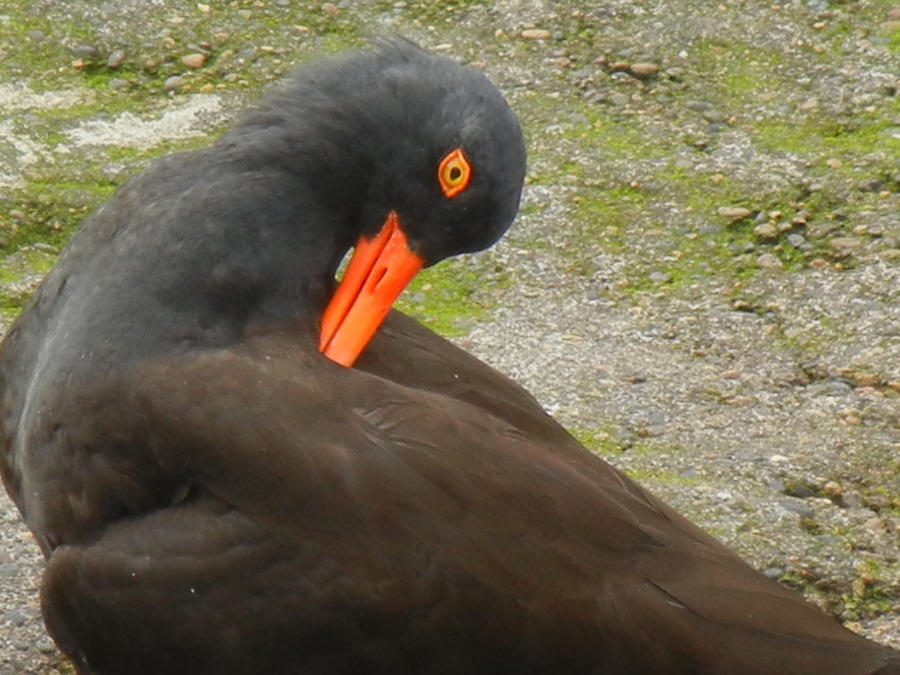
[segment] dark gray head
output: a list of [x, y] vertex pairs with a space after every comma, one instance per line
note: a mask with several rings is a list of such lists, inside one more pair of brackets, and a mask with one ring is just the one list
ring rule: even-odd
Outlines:
[[[413, 249], [430, 265], [452, 255], [487, 248], [507, 230], [517, 210], [525, 172], [525, 148], [518, 122], [498, 90], [483, 74], [446, 58], [429, 53], [404, 40], [379, 41], [374, 51], [360, 51], [303, 67], [285, 88], [268, 99], [222, 140], [244, 144], [255, 137], [263, 144], [276, 142], [283, 148], [284, 162], [292, 164], [328, 208], [344, 210], [348, 239], [378, 231], [390, 211], [395, 211]], [[446, 179], [461, 180], [460, 170], [470, 172], [464, 189], [449, 197], [438, 173], [442, 161], [457, 149], [464, 159], [444, 165]], [[302, 148], [302, 156], [291, 157], [292, 148]]]

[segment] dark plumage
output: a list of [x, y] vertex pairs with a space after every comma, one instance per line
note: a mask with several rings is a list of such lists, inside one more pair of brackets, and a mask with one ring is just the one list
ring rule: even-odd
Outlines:
[[[318, 352], [320, 318], [335, 289], [334, 268], [360, 235], [372, 239], [393, 212], [416, 257], [425, 265], [494, 243], [515, 215], [526, 161], [518, 125], [497, 91], [482, 75], [398, 41], [308, 67], [209, 148], [166, 158], [132, 180], [86, 221], [4, 341], [0, 357], [2, 472], [5, 484], [49, 560], [41, 600], [49, 632], [82, 673], [449, 673], [900, 673], [898, 654], [857, 637], [795, 595], [755, 572], [732, 553], [576, 442], [517, 385], [400, 313], [391, 313], [353, 369], [339, 366]], [[436, 169], [454, 148], [463, 148], [472, 180], [450, 198]]]

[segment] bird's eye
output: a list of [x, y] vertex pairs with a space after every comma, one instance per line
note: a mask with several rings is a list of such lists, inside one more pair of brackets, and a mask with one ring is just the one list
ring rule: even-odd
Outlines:
[[461, 148], [457, 148], [448, 153], [441, 161], [438, 167], [438, 178], [441, 189], [447, 198], [452, 198], [467, 188], [471, 177], [471, 168], [466, 157]]

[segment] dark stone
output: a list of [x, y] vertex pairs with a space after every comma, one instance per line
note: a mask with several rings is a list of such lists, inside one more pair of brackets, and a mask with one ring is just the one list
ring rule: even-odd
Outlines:
[[77, 58], [89, 60], [100, 60], [102, 56], [100, 49], [93, 45], [81, 43], [71, 49], [71, 53]]
[[779, 504], [787, 510], [803, 518], [812, 518], [814, 514], [813, 510], [804, 504], [787, 500], [779, 500]]
[[800, 483], [786, 485], [785, 491], [783, 492], [789, 496], [796, 497], [801, 499], [805, 499], [814, 496], [814, 491], [807, 485]]

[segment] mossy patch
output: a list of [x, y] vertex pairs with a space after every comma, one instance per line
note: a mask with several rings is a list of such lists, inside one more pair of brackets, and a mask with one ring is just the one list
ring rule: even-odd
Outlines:
[[[468, 257], [449, 259], [439, 265], [425, 269], [415, 278], [396, 304], [398, 309], [414, 317], [433, 330], [445, 336], [461, 336], [467, 334], [474, 323], [484, 318], [490, 310], [493, 294], [512, 283], [505, 270], [487, 270]], [[490, 295], [479, 292], [484, 285], [492, 290]]]
[[836, 122], [832, 116], [819, 113], [800, 120], [772, 120], [754, 124], [754, 141], [767, 150], [776, 153], [792, 153], [811, 160], [821, 158], [841, 158], [841, 165], [852, 165], [852, 160], [876, 152], [897, 154], [893, 151], [900, 151], [900, 137], [891, 131], [897, 126], [888, 115], [871, 113], [857, 114]]
[[610, 422], [598, 428], [579, 426], [569, 428], [569, 432], [584, 446], [616, 466], [636, 482], [649, 486], [656, 484], [690, 486], [704, 484], [703, 479], [691, 474], [684, 473], [665, 465], [670, 462], [659, 463], [658, 458], [676, 457], [684, 453], [680, 448], [653, 438], [635, 438], [623, 439], [616, 426]]
[[770, 91], [789, 89], [793, 84], [794, 75], [781, 67], [785, 60], [783, 53], [776, 49], [738, 42], [713, 39], [703, 39], [690, 47], [691, 67], [705, 78], [704, 99], [722, 106], [735, 113], [743, 101], [751, 101], [760, 96], [768, 95]]
[[[857, 568], [857, 576], [849, 580], [837, 580], [829, 578], [821, 578], [816, 571], [805, 568], [801, 565], [793, 567], [784, 573], [780, 578], [781, 583], [800, 591], [810, 598], [815, 599], [843, 622], [875, 617], [891, 611], [900, 601], [900, 586], [896, 583], [900, 576], [900, 567], [896, 562], [887, 564], [869, 558], [861, 561]], [[852, 536], [847, 538], [852, 541]]]
[[611, 423], [599, 428], [590, 428], [579, 426], [568, 428], [569, 433], [577, 439], [581, 444], [602, 457], [607, 458], [619, 455], [626, 450], [625, 445], [616, 438], [615, 427]]

